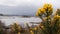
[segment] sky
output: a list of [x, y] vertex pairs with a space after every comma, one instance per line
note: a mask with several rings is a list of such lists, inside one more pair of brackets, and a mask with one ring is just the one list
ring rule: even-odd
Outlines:
[[35, 14], [38, 9], [39, 8], [44, 7], [42, 6], [46, 3], [52, 4], [54, 12], [55, 12], [57, 8], [60, 8], [60, 0], [0, 0], [0, 12], [1, 14], [14, 15], [26, 15], [31, 16], [35, 16]]

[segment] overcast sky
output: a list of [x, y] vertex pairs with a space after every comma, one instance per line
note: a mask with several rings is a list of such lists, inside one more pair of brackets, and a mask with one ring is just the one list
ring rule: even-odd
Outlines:
[[54, 10], [58, 8], [60, 8], [60, 0], [0, 0], [0, 13], [4, 14], [13, 15], [27, 15], [34, 16], [38, 8], [43, 6], [45, 3], [49, 3], [53, 5]]

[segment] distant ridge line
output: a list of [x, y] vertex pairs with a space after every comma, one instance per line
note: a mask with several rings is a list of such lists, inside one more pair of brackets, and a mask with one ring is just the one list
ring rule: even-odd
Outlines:
[[0, 14], [0, 16], [16, 16], [27, 17], [35, 17], [37, 16], [33, 16], [21, 15], [8, 15]]

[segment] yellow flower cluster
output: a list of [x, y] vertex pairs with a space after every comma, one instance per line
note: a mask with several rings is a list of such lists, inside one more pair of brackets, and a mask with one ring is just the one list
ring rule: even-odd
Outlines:
[[45, 13], [45, 9], [43, 8], [41, 8], [41, 13]]
[[31, 30], [30, 33], [33, 34], [35, 33]]
[[52, 9], [52, 5], [50, 4], [44, 4], [44, 9], [50, 9], [48, 10]]
[[37, 27], [33, 27], [35, 28], [30, 29], [30, 33], [32, 34], [36, 33], [32, 31], [37, 31]]
[[42, 7], [44, 8], [39, 8], [37, 12], [36, 11], [36, 16], [40, 16], [42, 14], [46, 13], [47, 9], [48, 10], [49, 16], [52, 12], [52, 5], [50, 4], [46, 4]]
[[54, 19], [60, 19], [60, 16], [56, 15], [55, 14]]
[[40, 7], [36, 13], [36, 17], [37, 15], [38, 17], [41, 12], [40, 11]]
[[41, 26], [41, 28], [44, 28], [44, 26]]
[[20, 32], [17, 33], [20, 34]]
[[37, 30], [37, 27], [35, 27], [34, 30]]
[[52, 9], [53, 11], [52, 6], [51, 4], [46, 4], [45, 3], [44, 8], [47, 12], [48, 9], [48, 13], [49, 15], [52, 14]]
[[45, 13], [45, 9], [43, 8], [40, 9], [39, 7], [37, 14], [36, 12], [36, 16], [40, 16], [38, 15], [41, 14]]

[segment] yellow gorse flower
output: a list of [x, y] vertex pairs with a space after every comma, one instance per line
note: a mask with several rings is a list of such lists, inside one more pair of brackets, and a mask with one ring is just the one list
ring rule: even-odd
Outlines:
[[18, 26], [18, 30], [21, 30], [21, 28], [22, 27]]
[[39, 8], [38, 11], [38, 13], [41, 13], [41, 8]]
[[46, 10], [47, 9], [49, 9], [47, 10], [51, 12], [52, 10], [52, 5], [50, 4], [45, 4], [43, 8]]
[[30, 33], [33, 34], [35, 33], [31, 30]]
[[50, 11], [52, 11], [52, 8], [47, 9]]
[[44, 14], [45, 13], [45, 9], [43, 8], [39, 8], [37, 12], [36, 11], [36, 16], [39, 16], [39, 14]]
[[52, 8], [52, 5], [50, 4], [48, 4], [48, 8]]
[[40, 12], [41, 14], [40, 7], [36, 13], [36, 16], [39, 16]]
[[44, 4], [44, 9], [47, 9], [48, 5], [46, 4]]
[[43, 8], [40, 9], [41, 13], [45, 13], [45, 9]]
[[46, 17], [47, 15], [46, 14], [47, 12], [49, 17], [52, 13], [52, 5], [50, 4], [45, 4], [43, 8], [39, 8], [37, 12], [36, 11], [36, 16], [40, 17], [44, 14]]
[[17, 33], [20, 34], [20, 32]]
[[45, 4], [43, 8], [44, 8], [46, 13], [48, 13], [48, 16], [52, 14], [52, 11], [53, 9], [51, 4]]
[[35, 27], [34, 30], [37, 30], [37, 27]]
[[44, 9], [48, 9], [53, 7], [52, 6], [51, 4], [44, 4]]
[[39, 13], [37, 11], [36, 16], [39, 16]]
[[60, 16], [56, 15], [55, 14], [54, 19], [60, 19]]
[[41, 28], [44, 28], [44, 26], [41, 26]]

